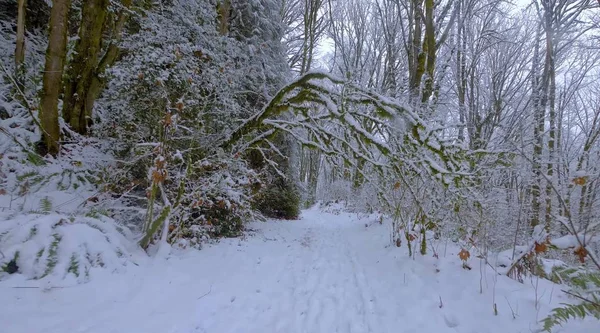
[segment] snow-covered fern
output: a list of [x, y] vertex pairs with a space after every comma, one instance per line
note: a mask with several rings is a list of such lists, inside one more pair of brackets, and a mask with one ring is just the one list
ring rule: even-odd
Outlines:
[[5, 255], [0, 257], [0, 279], [4, 276], [16, 273], [21, 274], [28, 279], [50, 279], [57, 282], [69, 277], [78, 283], [87, 282], [95, 270], [106, 270], [112, 272], [118, 272], [123, 270], [131, 264], [143, 259], [145, 256], [133, 241], [134, 235], [111, 219], [101, 215], [96, 218], [52, 213], [43, 214], [28, 214], [13, 216], [0, 224], [0, 251]]
[[53, 206], [52, 201], [48, 196], [46, 196], [40, 200], [40, 210], [45, 213], [49, 213], [52, 209]]
[[600, 272], [573, 268], [560, 267], [554, 269], [554, 277], [560, 281], [569, 285], [571, 289], [564, 291], [581, 302], [578, 304], [563, 304], [563, 307], [553, 309], [550, 315], [543, 320], [543, 327], [544, 331], [551, 332], [556, 325], [561, 325], [572, 319], [582, 319], [591, 316], [600, 320]]

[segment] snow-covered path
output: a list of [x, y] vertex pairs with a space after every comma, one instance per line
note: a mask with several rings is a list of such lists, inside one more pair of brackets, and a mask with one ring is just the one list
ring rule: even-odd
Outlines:
[[[301, 220], [251, 224], [255, 231], [245, 239], [229, 239], [200, 251], [191, 251], [163, 260], [153, 260], [128, 269], [127, 274], [112, 274], [96, 277], [88, 284], [51, 290], [14, 288], [27, 282], [16, 278], [0, 283], [0, 332], [15, 333], [117, 332], [172, 333], [280, 332], [284, 333], [421, 332], [507, 333], [530, 332], [536, 329], [536, 318], [541, 319], [554, 306], [564, 300], [558, 289], [545, 281], [539, 281], [537, 309], [535, 291], [531, 283], [521, 284], [502, 276], [496, 277], [489, 267], [481, 274], [476, 262], [472, 271], [463, 270], [452, 246], [438, 245], [439, 258], [417, 256], [416, 261], [407, 257], [405, 248], [389, 247], [388, 227], [363, 220], [349, 214], [332, 215], [315, 210], [305, 211]], [[594, 332], [598, 324], [591, 322], [569, 324], [563, 331], [573, 333]], [[494, 290], [499, 315], [493, 314]]]

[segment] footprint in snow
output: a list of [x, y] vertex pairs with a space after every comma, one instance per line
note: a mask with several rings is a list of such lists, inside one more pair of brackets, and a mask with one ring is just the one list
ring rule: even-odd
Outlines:
[[455, 315], [449, 314], [444, 314], [444, 320], [446, 324], [449, 328], [453, 328], [459, 326], [459, 322]]

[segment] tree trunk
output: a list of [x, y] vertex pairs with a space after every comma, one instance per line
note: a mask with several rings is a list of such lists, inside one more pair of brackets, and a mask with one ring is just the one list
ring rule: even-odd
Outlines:
[[15, 57], [15, 77], [20, 90], [23, 91], [24, 81], [24, 70], [25, 48], [25, 24], [26, 4], [26, 0], [18, 0], [17, 32], [16, 40]]
[[425, 56], [422, 51], [421, 42], [421, 26], [422, 8], [421, 4], [422, 0], [411, 0], [410, 7], [410, 16], [409, 14], [410, 24], [408, 47], [409, 79], [409, 97], [413, 103], [419, 97], [419, 90], [421, 82], [421, 77], [424, 70]]
[[544, 115], [545, 111], [541, 105], [541, 86], [538, 73], [539, 65], [539, 46], [538, 42], [541, 35], [541, 25], [539, 25], [536, 35], [536, 42], [533, 59], [532, 68], [532, 80], [533, 114], [534, 121], [533, 134], [534, 145], [532, 159], [532, 168], [533, 180], [530, 188], [531, 198], [531, 212], [529, 222], [530, 226], [535, 228], [539, 223], [539, 216], [541, 204], [540, 200], [541, 178], [541, 165], [544, 125]]
[[65, 121], [71, 125], [72, 129], [81, 134], [86, 134], [90, 124], [90, 118], [86, 111], [91, 109], [86, 104], [94, 102], [88, 97], [98, 63], [101, 50], [102, 34], [108, 10], [109, 0], [88, 0], [83, 3], [81, 25], [79, 31], [79, 37], [76, 43], [74, 55], [67, 72], [67, 81], [65, 85], [65, 95], [63, 109], [63, 117]]
[[458, 140], [461, 142], [465, 142], [465, 134], [466, 118], [465, 93], [467, 84], [466, 79], [467, 74], [466, 71], [465, 55], [462, 54], [466, 49], [466, 36], [464, 36], [464, 20], [461, 10], [462, 0], [459, 0], [457, 4], [458, 8], [457, 10], [460, 16], [457, 26], [456, 41], [456, 46], [457, 50], [456, 55], [457, 88], [459, 112], [459, 119], [460, 123], [458, 135]]
[[550, 78], [548, 97], [549, 103], [549, 123], [548, 156], [547, 173], [548, 179], [546, 187], [546, 210], [545, 219], [546, 227], [549, 228], [551, 224], [552, 212], [552, 193], [553, 191], [552, 187], [554, 182], [556, 151], [556, 126], [557, 118], [555, 104], [556, 87], [555, 80], [554, 55], [553, 47], [551, 45], [550, 47], [552, 51], [550, 62], [550, 70], [549, 74]]
[[119, 13], [117, 17], [116, 22], [111, 35], [111, 41], [106, 51], [94, 73], [91, 83], [86, 96], [85, 107], [85, 111], [87, 119], [91, 119], [93, 107], [96, 100], [100, 95], [105, 85], [105, 78], [104, 76], [107, 69], [114, 64], [119, 54], [119, 43], [121, 40], [124, 27], [129, 17], [129, 8], [132, 4], [132, 0], [122, 0], [120, 4], [124, 7]]
[[434, 73], [436, 60], [436, 52], [437, 50], [435, 36], [435, 30], [433, 13], [434, 7], [434, 0], [425, 0], [425, 36], [424, 45], [426, 45], [426, 50], [422, 50], [426, 53], [425, 79], [421, 103], [427, 103], [433, 92]]
[[[554, 55], [553, 38], [553, 13], [551, 8], [545, 8], [544, 15], [545, 21], [544, 26], [546, 41], [544, 67], [541, 80], [541, 87], [539, 88], [540, 100], [537, 116], [535, 122], [537, 129], [537, 136], [534, 148], [535, 155], [538, 157], [537, 172], [536, 176], [538, 181], [537, 186], [537, 191], [541, 193], [542, 175], [541, 177], [542, 169], [540, 164], [543, 154], [543, 148], [545, 125], [546, 109], [550, 100], [550, 88], [554, 73], [553, 64]], [[551, 197], [548, 196], [549, 192], [551, 193], [551, 183], [546, 181], [547, 194], [546, 197], [545, 227], [549, 231], [549, 226], [551, 203]], [[546, 171], [553, 172], [550, 162]], [[548, 146], [555, 144], [549, 140]], [[536, 201], [540, 202], [539, 193]], [[537, 208], [541, 208], [541, 204]]]
[[47, 47], [43, 79], [43, 85], [41, 97], [41, 112], [40, 117], [43, 135], [43, 140], [47, 150], [51, 155], [56, 155], [59, 150], [59, 142], [60, 132], [58, 118], [58, 101], [66, 54], [68, 21], [68, 16], [71, 0], [54, 0], [50, 14], [48, 47]]
[[219, 23], [219, 33], [222, 35], [227, 35], [229, 31], [230, 19], [231, 4], [231, 0], [223, 0], [218, 3], [217, 11], [218, 9]]

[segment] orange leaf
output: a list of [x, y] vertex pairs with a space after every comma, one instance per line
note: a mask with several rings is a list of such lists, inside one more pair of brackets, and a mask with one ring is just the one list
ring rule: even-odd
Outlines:
[[164, 170], [153, 170], [152, 174], [152, 178], [154, 183], [162, 183], [166, 178], [166, 171]]
[[[164, 125], [167, 126], [171, 125], [172, 121], [172, 116], [170, 112], [166, 113], [164, 118], [163, 121]], [[179, 110], [179, 102], [177, 106]], [[182, 109], [183, 108], [183, 104], [181, 104]]]
[[459, 255], [459, 257], [462, 261], [466, 261], [470, 258], [470, 254], [468, 250], [464, 249], [461, 249], [461, 250], [458, 255]]
[[394, 185], [394, 190], [395, 190], [399, 189], [401, 185], [400, 186], [400, 182], [396, 182]]
[[575, 249], [574, 254], [578, 256], [581, 263], [583, 263], [585, 262], [585, 258], [588, 254], [588, 251], [583, 247], [580, 246]]
[[547, 245], [544, 243], [540, 244], [536, 242], [535, 243], [535, 253], [537, 254], [541, 253], [545, 253], [547, 250]]
[[573, 182], [574, 184], [582, 186], [585, 185], [586, 181], [586, 177], [585, 176], [583, 177], [577, 177], [573, 179]]

